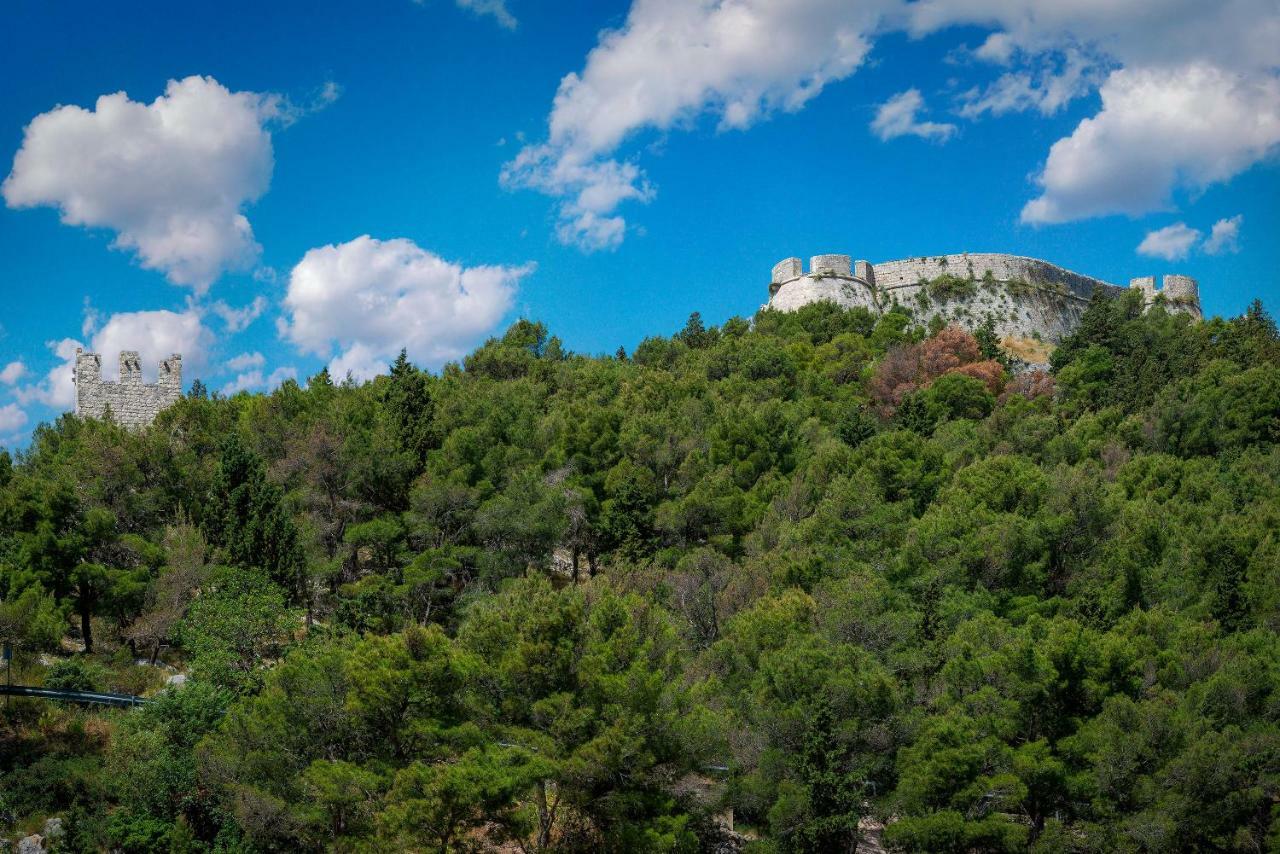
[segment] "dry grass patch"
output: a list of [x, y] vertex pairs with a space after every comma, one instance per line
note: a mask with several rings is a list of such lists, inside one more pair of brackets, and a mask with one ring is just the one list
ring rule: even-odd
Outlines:
[[1001, 347], [1010, 355], [1030, 364], [1047, 364], [1051, 354], [1055, 348], [1053, 344], [1040, 340], [1028, 337], [1014, 336], [1007, 336], [1000, 341]]

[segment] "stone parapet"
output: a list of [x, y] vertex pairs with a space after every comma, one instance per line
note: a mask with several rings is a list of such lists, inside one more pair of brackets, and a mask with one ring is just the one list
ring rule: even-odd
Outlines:
[[810, 275], [832, 275], [846, 277], [852, 277], [851, 257], [847, 255], [831, 254], [812, 256], [810, 263]]
[[182, 356], [176, 353], [161, 362], [156, 383], [144, 383], [139, 354], [135, 351], [124, 351], [119, 354], [120, 376], [118, 382], [103, 381], [101, 374], [101, 358], [98, 354], [77, 349], [74, 376], [76, 388], [76, 414], [86, 418], [109, 419], [127, 428], [138, 429], [151, 424], [159, 413], [175, 403], [182, 396]]

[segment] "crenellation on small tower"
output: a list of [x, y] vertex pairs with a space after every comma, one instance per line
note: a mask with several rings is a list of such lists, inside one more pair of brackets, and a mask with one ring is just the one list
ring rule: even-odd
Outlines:
[[1131, 278], [1129, 286], [1132, 289], [1138, 289], [1143, 293], [1145, 301], [1149, 303], [1153, 300], [1156, 292], [1155, 279], [1153, 276]]
[[180, 396], [181, 392], [182, 360], [181, 354], [172, 354], [169, 358], [161, 362], [157, 381], [157, 385], [164, 388], [175, 388]]
[[137, 351], [122, 351], [119, 355], [119, 383], [123, 386], [139, 386], [143, 385], [140, 355]]
[[847, 255], [835, 254], [824, 254], [810, 257], [810, 275], [832, 275], [844, 277], [852, 277], [851, 257]]
[[771, 282], [773, 283], [780, 284], [802, 276], [803, 272], [802, 262], [800, 258], [796, 257], [792, 257], [782, 260], [773, 266]]
[[867, 260], [857, 260], [854, 265], [854, 277], [862, 280], [873, 286], [875, 283], [874, 267]]
[[119, 355], [120, 379], [114, 382], [103, 381], [101, 374], [101, 358], [99, 354], [77, 349], [73, 379], [76, 386], [76, 414], [82, 417], [101, 419], [108, 418], [126, 428], [137, 429], [150, 425], [159, 413], [179, 400], [182, 394], [181, 354], [174, 354], [161, 362], [156, 383], [144, 383], [140, 354], [136, 351], [122, 351]]
[[1162, 288], [1156, 289], [1156, 277], [1150, 276], [1133, 278], [1130, 282], [1130, 289], [1137, 289], [1142, 292], [1145, 305], [1149, 307], [1157, 302], [1157, 298], [1163, 298], [1163, 304], [1166, 310], [1172, 313], [1184, 313], [1198, 320], [1203, 319], [1198, 290], [1198, 283], [1193, 277], [1176, 274], [1168, 274], [1163, 277]]

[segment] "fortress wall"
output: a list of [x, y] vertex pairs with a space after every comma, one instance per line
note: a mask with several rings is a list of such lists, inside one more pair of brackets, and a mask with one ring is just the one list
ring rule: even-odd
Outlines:
[[1088, 300], [1096, 286], [1119, 294], [1123, 289], [1100, 280], [1073, 272], [1041, 260], [997, 253], [970, 253], [965, 254], [925, 257], [880, 263], [873, 266], [877, 287], [883, 291], [916, 285], [923, 280], [927, 282], [945, 274], [966, 278], [982, 279], [989, 272], [996, 281], [1023, 281], [1033, 285], [1063, 285], [1070, 295]]
[[[935, 318], [973, 330], [989, 322], [1000, 338], [1037, 338], [1050, 343], [1058, 342], [1075, 331], [1096, 289], [1113, 298], [1136, 288], [1142, 291], [1149, 305], [1158, 295], [1164, 295], [1167, 309], [1201, 318], [1197, 282], [1186, 276], [1165, 276], [1163, 290], [1156, 292], [1154, 277], [1134, 279], [1126, 289], [1037, 259], [997, 253], [971, 253], [925, 257], [873, 264], [861, 260], [851, 265], [849, 255], [821, 255], [811, 258], [809, 275], [802, 272], [800, 258], [788, 258], [774, 267], [768, 307], [788, 312], [813, 302], [827, 301], [846, 307], [862, 307], [880, 315], [896, 303], [910, 310], [918, 321], [928, 323]], [[962, 280], [929, 285], [943, 275]]]
[[1013, 291], [1005, 282], [985, 283], [978, 281], [973, 293], [941, 298], [919, 285], [895, 289], [887, 293], [891, 301], [913, 310], [915, 316], [926, 322], [935, 317], [970, 330], [977, 329], [989, 319], [998, 337], [1037, 338], [1050, 342], [1059, 342], [1076, 328], [1088, 305], [1087, 301], [1044, 288]]
[[98, 354], [77, 351], [74, 377], [76, 385], [76, 413], [83, 417], [103, 419], [109, 414], [112, 420], [125, 427], [135, 429], [149, 425], [160, 412], [179, 400], [182, 394], [181, 355], [175, 354], [161, 363], [157, 382], [153, 384], [143, 383], [139, 353], [124, 350], [120, 355], [120, 378], [118, 382], [103, 382], [101, 375], [101, 359]]
[[879, 315], [880, 310], [877, 304], [875, 294], [869, 286], [854, 279], [830, 276], [818, 277], [805, 276], [782, 284], [774, 293], [769, 302], [769, 307], [782, 311], [794, 311], [809, 303], [824, 301], [832, 302], [846, 308], [863, 307]]

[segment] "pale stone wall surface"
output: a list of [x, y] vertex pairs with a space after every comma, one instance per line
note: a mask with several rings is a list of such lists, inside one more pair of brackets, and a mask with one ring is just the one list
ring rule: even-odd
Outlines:
[[874, 264], [876, 283], [884, 291], [932, 280], [946, 274], [966, 278], [983, 279], [988, 273], [996, 281], [1016, 281], [1036, 285], [1062, 285], [1072, 294], [1087, 301], [1096, 286], [1115, 293], [1123, 292], [1122, 288], [1098, 279], [1073, 272], [1038, 259], [995, 253], [968, 253], [964, 254], [924, 257]]
[[803, 271], [801, 259], [797, 257], [793, 257], [782, 260], [773, 267], [771, 282], [778, 283], [785, 282], [802, 275]]
[[820, 273], [826, 273], [851, 278], [852, 272], [850, 255], [826, 254], [812, 257], [810, 261], [810, 272], [815, 274]]
[[76, 387], [76, 413], [84, 417], [102, 419], [108, 418], [129, 429], [137, 429], [151, 424], [159, 413], [176, 402], [182, 396], [181, 355], [176, 354], [161, 362], [156, 383], [144, 383], [138, 352], [124, 351], [120, 353], [120, 379], [114, 382], [103, 381], [101, 374], [101, 358], [98, 354], [77, 350], [74, 379]]
[[793, 311], [809, 303], [824, 301], [833, 302], [845, 308], [862, 307], [879, 314], [879, 307], [873, 290], [868, 284], [849, 277], [828, 276], [803, 276], [782, 284], [776, 291], [769, 302], [770, 307], [783, 311]]

